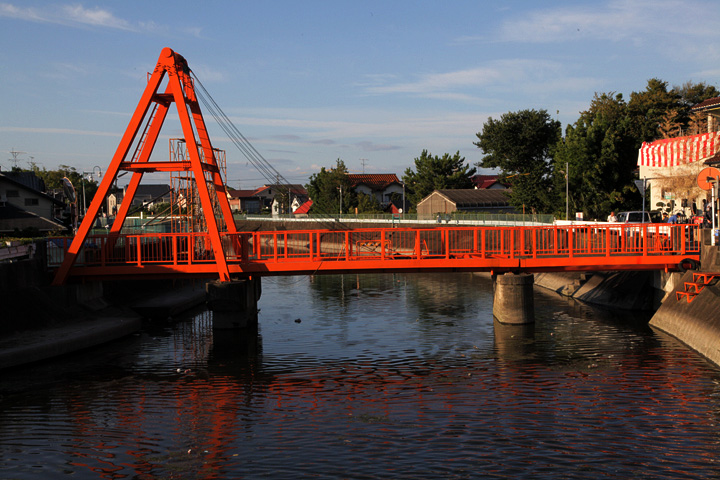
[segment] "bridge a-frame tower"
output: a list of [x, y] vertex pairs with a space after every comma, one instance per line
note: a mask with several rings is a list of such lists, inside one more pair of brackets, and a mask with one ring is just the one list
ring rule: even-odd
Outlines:
[[[193, 179], [199, 201], [198, 215], [202, 215], [209, 239], [208, 247], [217, 266], [219, 281], [229, 281], [230, 277], [220, 235], [221, 227], [231, 233], [236, 233], [235, 227], [216, 153], [211, 144], [196, 93], [190, 69], [184, 57], [169, 48], [164, 47], [127, 128], [95, 195], [54, 279], [53, 284], [60, 285], [64, 283], [101, 210], [102, 205], [119, 175], [129, 171], [132, 175], [109, 233], [110, 237], [119, 235], [126, 219], [135, 194], [144, 174], [155, 172], [181, 172]], [[172, 105], [176, 105], [185, 143], [186, 155], [166, 161], [150, 161], [151, 155]], [[160, 91], [164, 78], [168, 78], [164, 91]]]

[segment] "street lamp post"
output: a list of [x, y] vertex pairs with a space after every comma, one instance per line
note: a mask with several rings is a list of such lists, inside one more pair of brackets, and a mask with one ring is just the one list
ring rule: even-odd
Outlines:
[[339, 198], [340, 202], [339, 209], [339, 219], [341, 219], [342, 211], [342, 185], [341, 185], [337, 188], [339, 188]]
[[569, 220], [569, 162], [566, 162], [566, 173], [565, 171], [566, 179], [566, 221]]
[[635, 184], [641, 194], [642, 198], [642, 223], [645, 223], [646, 199], [647, 180], [657, 180], [663, 177], [643, 177], [643, 180], [635, 180]]
[[642, 201], [643, 199], [642, 212], [643, 210], [642, 218], [643, 224], [645, 221], [645, 216], [646, 196], [646, 190], [647, 178], [645, 177], [643, 178], [642, 187], [643, 189], [641, 193], [642, 193]]

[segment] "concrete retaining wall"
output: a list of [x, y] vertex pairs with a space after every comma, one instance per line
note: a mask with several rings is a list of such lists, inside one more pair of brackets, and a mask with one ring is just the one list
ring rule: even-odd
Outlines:
[[626, 310], [640, 310], [651, 311], [657, 308], [666, 293], [663, 288], [667, 280], [657, 272], [604, 272], [582, 273], [541, 273], [535, 274], [535, 284], [541, 287], [550, 289], [560, 294], [588, 303]]
[[[684, 298], [677, 300], [674, 292], [670, 292], [651, 320], [650, 325], [675, 337], [714, 363], [720, 366], [720, 283], [713, 286], [705, 287], [690, 303]], [[701, 270], [705, 272], [720, 272], [720, 258], [717, 247], [704, 246], [701, 258]], [[685, 282], [693, 282], [692, 272], [688, 272], [683, 275], [678, 283], [678, 288], [682, 290]]]

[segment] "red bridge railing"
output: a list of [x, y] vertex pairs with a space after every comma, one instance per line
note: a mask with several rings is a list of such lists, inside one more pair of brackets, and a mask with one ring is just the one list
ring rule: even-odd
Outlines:
[[[391, 228], [344, 230], [300, 230], [228, 233], [222, 234], [224, 255], [233, 274], [292, 274], [352, 271], [429, 270], [441, 269], [485, 271], [546, 271], [654, 269], [675, 270], [682, 261], [699, 261], [700, 233], [697, 225], [643, 224], [600, 224], [592, 225], [513, 227], [483, 227]], [[213, 275], [215, 259], [208, 234], [203, 233], [151, 233], [141, 234], [89, 236], [80, 251], [70, 275], [98, 277], [156, 275]], [[71, 239], [57, 238], [49, 241], [48, 257], [50, 266], [60, 265]]]

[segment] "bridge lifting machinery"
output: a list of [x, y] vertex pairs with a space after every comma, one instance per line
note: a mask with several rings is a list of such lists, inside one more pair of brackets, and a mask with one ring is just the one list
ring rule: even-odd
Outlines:
[[[209, 237], [209, 244], [199, 245], [209, 251], [217, 266], [219, 281], [230, 281], [230, 276], [219, 232], [237, 233], [221, 173], [224, 163], [224, 152], [213, 148], [200, 107], [190, 69], [184, 57], [169, 48], [164, 47], [111, 162], [55, 276], [53, 284], [60, 285], [64, 283], [101, 210], [102, 205], [119, 176], [129, 171], [132, 175], [108, 236], [119, 237], [141, 180], [146, 173], [171, 172], [175, 195], [182, 191], [186, 221], [180, 223], [187, 232], [199, 229], [208, 232], [199, 241]], [[172, 105], [176, 106], [184, 138], [171, 140], [171, 157], [169, 161], [151, 161], [151, 155]], [[167, 77], [165, 89], [161, 92], [161, 86]]]

